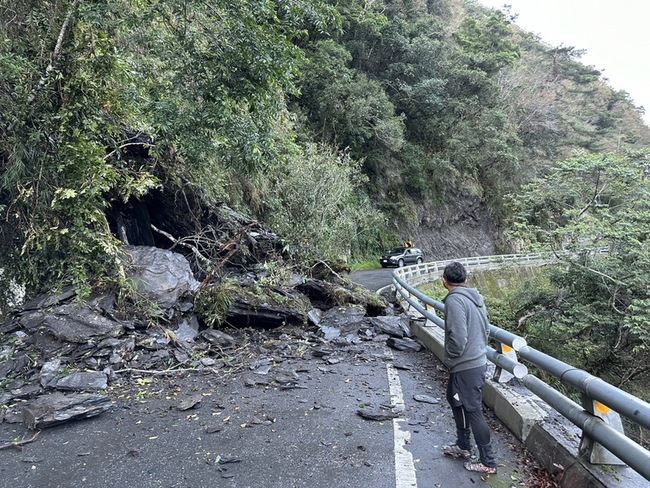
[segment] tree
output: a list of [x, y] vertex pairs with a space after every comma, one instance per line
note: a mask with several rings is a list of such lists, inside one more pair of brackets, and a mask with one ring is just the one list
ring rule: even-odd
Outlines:
[[364, 163], [364, 173], [377, 185], [383, 184], [382, 170], [384, 161], [391, 155], [400, 151], [404, 143], [404, 131], [402, 118], [395, 115], [394, 107], [379, 82], [372, 79], [364, 73], [348, 66], [351, 60], [351, 55], [344, 47], [332, 40], [316, 42], [309, 50], [310, 64], [305, 67], [301, 84], [303, 95], [300, 102], [303, 111], [308, 114], [311, 130], [323, 141], [347, 151], [354, 158]]
[[648, 152], [619, 157], [608, 155], [583, 155], [560, 163], [546, 176], [530, 183], [514, 199], [513, 208], [515, 237], [542, 249], [547, 249], [557, 254], [567, 265], [556, 269], [552, 278], [558, 292], [554, 300], [545, 302], [544, 312], [529, 320], [528, 330], [545, 341], [552, 337], [560, 357], [597, 375], [603, 375], [615, 383], [622, 384], [638, 376], [648, 377], [650, 353], [649, 305], [650, 301], [650, 183], [647, 172]]
[[112, 188], [119, 188], [122, 195], [145, 190], [156, 183], [152, 179], [110, 164], [107, 148], [116, 148], [125, 143], [119, 118], [131, 109], [129, 101], [121, 95], [119, 88], [126, 74], [115, 49], [115, 42], [109, 33], [115, 26], [115, 15], [120, 6], [113, 2], [96, 2], [91, 5], [74, 0], [58, 2], [54, 8], [47, 2], [1, 2], [0, 8], [4, 20], [0, 27], [0, 148], [2, 220], [0, 226], [1, 249], [0, 266], [4, 269], [5, 285], [12, 279], [25, 284], [31, 290], [44, 290], [61, 283], [73, 283], [88, 290], [88, 275], [101, 276], [107, 268], [113, 268], [117, 241], [110, 233], [103, 212], [107, 204], [104, 194]]
[[[230, 2], [164, 0], [149, 2], [63, 0], [55, 3], [24, 0], [15, 2], [0, 0], [0, 163], [3, 178], [0, 184], [0, 241], [4, 286], [14, 280], [27, 286], [29, 295], [67, 284], [74, 284], [82, 293], [107, 280], [119, 280], [119, 242], [110, 230], [105, 213], [113, 202], [140, 198], [158, 184], [152, 170], [159, 164], [173, 167], [170, 172], [218, 196], [228, 195], [227, 180], [233, 175], [249, 175], [282, 156], [274, 148], [285, 133], [276, 129], [278, 119], [286, 115], [284, 97], [295, 89], [293, 79], [304, 56], [295, 43], [308, 29], [321, 30], [334, 19], [333, 10], [322, 2], [294, 0]], [[133, 158], [129, 151], [136, 144], [151, 158]], [[133, 141], [133, 134], [146, 134], [147, 143]]]
[[360, 242], [373, 241], [376, 231], [382, 224], [380, 215], [372, 206], [363, 189], [365, 181], [357, 167], [359, 163], [345, 154], [340, 154], [330, 148], [310, 143], [303, 148], [297, 148], [292, 157], [297, 161], [289, 160], [283, 165], [274, 169], [270, 177], [273, 198], [268, 199], [265, 220], [283, 236], [287, 244], [287, 251], [299, 261], [311, 262], [323, 259], [348, 261], [352, 251], [357, 250]]
[[[336, 208], [347, 219], [366, 207], [366, 193], [375, 207], [391, 213], [368, 243], [350, 242], [350, 248], [369, 249], [391, 222], [410, 226], [419, 220], [418, 209], [433, 202], [443, 205], [446, 187], [464, 188], [489, 205], [492, 215], [499, 215], [503, 194], [537, 171], [531, 166], [578, 147], [590, 151], [623, 149], [647, 144], [650, 133], [624, 95], [598, 86], [596, 70], [578, 64], [575, 49], [549, 49], [515, 35], [507, 17], [470, 3], [465, 10], [449, 0], [402, 0], [393, 2], [356, 0], [244, 0], [239, 2], [186, 0], [0, 1], [0, 247], [0, 265], [7, 278], [26, 284], [30, 294], [71, 283], [84, 291], [120, 279], [119, 245], [110, 216], [116, 207], [141, 204], [157, 187], [173, 180], [257, 218], [266, 217], [271, 207], [278, 224], [288, 222], [290, 203], [278, 205], [279, 174], [300, 175], [307, 155], [326, 165], [343, 155], [351, 159], [346, 176], [360, 196]], [[312, 233], [325, 239], [314, 248], [330, 248], [328, 231]], [[552, 81], [529, 83], [543, 68]], [[540, 66], [518, 78], [518, 66]], [[536, 92], [545, 98], [539, 104], [531, 100]]]

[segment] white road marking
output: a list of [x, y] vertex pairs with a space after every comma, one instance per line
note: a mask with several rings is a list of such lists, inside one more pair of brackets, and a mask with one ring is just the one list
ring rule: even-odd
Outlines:
[[[404, 447], [411, 441], [411, 432], [401, 429], [401, 423], [406, 420], [403, 418], [393, 418], [395, 463], [396, 488], [410, 488], [417, 487], [417, 482], [415, 468], [412, 454]], [[389, 363], [387, 367], [389, 390], [392, 404], [396, 413], [404, 412], [405, 406], [400, 380], [397, 370]]]

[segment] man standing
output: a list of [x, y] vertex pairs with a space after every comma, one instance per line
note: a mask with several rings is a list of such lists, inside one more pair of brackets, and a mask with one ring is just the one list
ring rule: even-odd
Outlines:
[[[445, 306], [445, 361], [450, 370], [446, 396], [452, 410], [457, 430], [457, 439], [455, 444], [443, 447], [443, 454], [468, 460], [464, 465], [467, 470], [496, 475], [497, 465], [492, 451], [490, 431], [482, 411], [482, 391], [484, 384], [487, 365], [486, 349], [489, 331], [489, 324], [486, 307], [483, 298], [476, 288], [470, 288], [467, 283], [467, 273], [462, 263], [452, 262], [444, 268], [442, 281], [448, 293], [444, 300]], [[471, 432], [479, 450], [478, 462], [468, 461], [471, 457]]]

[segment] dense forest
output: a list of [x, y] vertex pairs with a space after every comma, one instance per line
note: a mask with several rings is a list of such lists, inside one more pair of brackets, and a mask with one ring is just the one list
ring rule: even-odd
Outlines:
[[[620, 383], [648, 372], [648, 315], [650, 274], [648, 190], [650, 131], [627, 93], [610, 88], [597, 70], [580, 62], [581, 51], [569, 46], [552, 46], [515, 26], [509, 13], [485, 9], [472, 0], [242, 0], [237, 2], [182, 0], [0, 0], [0, 261], [6, 289], [13, 281], [25, 285], [28, 296], [70, 284], [85, 292], [119, 282], [120, 245], [154, 243], [121, 232], [124, 213], [152, 216], [161, 202], [195, 195], [268, 225], [283, 238], [283, 258], [304, 267], [317, 260], [355, 262], [374, 259], [382, 249], [413, 237], [431, 258], [538, 249], [574, 251], [568, 267], [554, 278], [559, 288], [528, 297], [513, 316], [537, 327], [560, 321], [564, 327], [551, 329], [573, 345], [588, 336], [594, 345], [587, 367], [614, 361], [613, 378]], [[170, 219], [158, 231], [177, 240], [194, 238], [201, 230]]]

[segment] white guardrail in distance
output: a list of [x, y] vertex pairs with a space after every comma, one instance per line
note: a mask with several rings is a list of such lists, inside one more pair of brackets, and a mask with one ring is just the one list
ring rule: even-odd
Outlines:
[[[626, 436], [619, 430], [603, 422], [603, 411], [612, 411], [625, 417], [638, 425], [650, 430], [650, 404], [584, 371], [562, 362], [527, 345], [526, 339], [490, 324], [490, 337], [499, 344], [504, 352], [510, 347], [523, 359], [543, 371], [557, 378], [563, 383], [576, 389], [581, 393], [583, 405], [593, 406], [590, 412], [528, 372], [528, 368], [512, 358], [512, 354], [504, 355], [489, 347], [487, 351], [488, 357], [497, 367], [505, 369], [518, 378], [530, 390], [582, 430], [584, 444], [590, 448], [595, 440], [650, 482], [650, 452]], [[463, 258], [423, 263], [397, 269], [393, 273], [393, 283], [397, 293], [422, 316], [439, 327], [444, 328], [444, 321], [436, 312], [444, 313], [444, 304], [420, 292], [416, 286], [440, 280], [445, 266], [454, 261], [462, 263], [469, 271], [497, 269], [509, 266], [532, 266], [559, 262], [553, 254], [513, 254]]]

